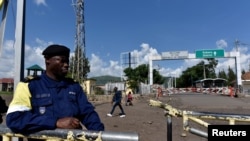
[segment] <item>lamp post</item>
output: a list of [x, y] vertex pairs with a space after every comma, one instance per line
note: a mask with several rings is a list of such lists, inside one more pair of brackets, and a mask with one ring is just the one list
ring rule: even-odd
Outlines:
[[176, 73], [170, 73], [172, 74], [171, 77], [172, 87], [176, 88]]
[[203, 78], [206, 79], [206, 71], [205, 68], [206, 70], [205, 66], [210, 64], [206, 64], [205, 62], [202, 64], [199, 65], [203, 65]]
[[204, 79], [206, 79], [206, 75], [205, 66], [205, 62], [203, 65], [203, 73]]

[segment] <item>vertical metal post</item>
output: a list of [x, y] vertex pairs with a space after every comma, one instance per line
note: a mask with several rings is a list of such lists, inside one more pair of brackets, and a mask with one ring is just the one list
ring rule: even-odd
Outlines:
[[153, 64], [151, 57], [149, 57], [149, 84], [152, 85], [153, 83], [153, 66], [152, 68]]
[[14, 89], [16, 89], [17, 84], [23, 77], [24, 79], [24, 60], [25, 38], [25, 6], [26, 0], [17, 0], [17, 11], [16, 22], [15, 39], [15, 45], [14, 43], [15, 51], [15, 68]]
[[240, 58], [240, 52], [238, 51], [237, 50], [235, 59], [236, 65], [236, 78], [237, 82], [236, 80], [237, 84], [237, 89], [236, 91], [237, 93], [242, 91], [240, 91], [240, 86], [242, 86], [241, 73]]
[[5, 28], [7, 16], [8, 5], [9, 1], [5, 0], [3, 3], [3, 11], [2, 18], [0, 26], [0, 57], [1, 55], [2, 50], [3, 46], [3, 41], [4, 43], [3, 39], [4, 41]]
[[167, 115], [167, 141], [172, 141], [172, 117], [169, 115]]
[[175, 74], [175, 89], [176, 87], [176, 72]]
[[206, 75], [205, 68], [205, 63], [204, 61], [203, 67], [203, 71], [204, 79], [206, 79]]
[[240, 53], [238, 49], [239, 40], [238, 42], [237, 38], [235, 42], [236, 50], [235, 60], [236, 68], [236, 84], [237, 82], [236, 86], [237, 84], [236, 89], [236, 95], [239, 91], [241, 85], [242, 87], [241, 73], [240, 58]]

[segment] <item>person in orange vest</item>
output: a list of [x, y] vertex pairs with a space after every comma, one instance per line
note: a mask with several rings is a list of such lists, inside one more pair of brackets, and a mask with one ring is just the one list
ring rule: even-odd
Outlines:
[[233, 87], [229, 86], [229, 93], [230, 97], [234, 97], [233, 94]]

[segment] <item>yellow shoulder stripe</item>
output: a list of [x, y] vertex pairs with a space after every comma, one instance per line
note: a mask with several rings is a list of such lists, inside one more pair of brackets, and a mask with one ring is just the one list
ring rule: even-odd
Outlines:
[[30, 103], [31, 96], [28, 86], [29, 83], [19, 82], [17, 86], [12, 100], [9, 106], [9, 108], [7, 112], [8, 113], [14, 112], [17, 111], [26, 111], [31, 110], [31, 101]]

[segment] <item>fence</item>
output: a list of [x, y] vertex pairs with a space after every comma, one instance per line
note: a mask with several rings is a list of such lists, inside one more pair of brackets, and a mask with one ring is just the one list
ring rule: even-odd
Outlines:
[[50, 130], [46, 130], [38, 132], [26, 136], [19, 134], [12, 133], [11, 130], [4, 125], [0, 125], [0, 135], [2, 135], [3, 139], [3, 141], [10, 141], [14, 137], [23, 138], [42, 139], [48, 141], [96, 141], [139, 141], [139, 137], [137, 133], [133, 132], [118, 132], [100, 131], [89, 131], [79, 130], [73, 129], [75, 130], [62, 129]]
[[[195, 93], [212, 94], [229, 95], [229, 96], [234, 95], [235, 95], [235, 91], [237, 91], [232, 87], [223, 87], [207, 88], [164, 88], [160, 86], [162, 88], [163, 94], [168, 95], [174, 94], [187, 93]], [[158, 85], [153, 85], [151, 88], [153, 93], [156, 93], [157, 91]]]
[[[177, 109], [167, 104], [163, 104], [162, 102], [158, 101], [150, 100], [149, 103], [150, 106], [153, 106], [165, 109], [166, 110], [167, 124], [167, 141], [172, 141], [172, 117], [182, 117], [183, 119], [183, 127], [184, 131], [187, 131], [191, 133], [201, 137], [208, 138], [208, 134], [207, 131], [203, 131], [192, 127], [190, 127], [189, 120], [190, 120], [196, 123], [205, 127], [206, 128], [211, 124], [201, 119], [221, 120], [226, 121], [228, 121], [229, 126], [230, 125], [234, 125], [236, 121], [237, 122], [250, 122], [250, 115], [246, 115], [226, 114], [214, 113], [204, 112], [184, 111]], [[182, 135], [185, 136], [185, 134]]]

